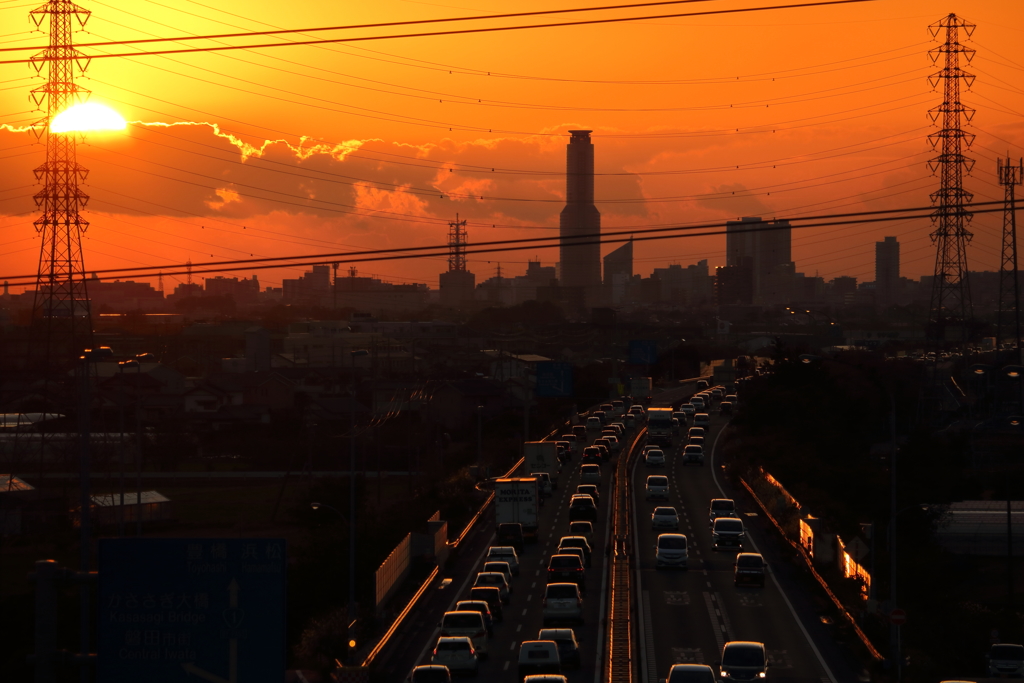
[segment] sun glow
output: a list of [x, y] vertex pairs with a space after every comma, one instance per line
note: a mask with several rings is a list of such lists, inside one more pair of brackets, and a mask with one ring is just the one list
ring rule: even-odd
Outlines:
[[78, 132], [104, 130], [122, 130], [126, 128], [126, 123], [123, 117], [114, 110], [104, 105], [93, 103], [84, 103], [70, 107], [54, 117], [50, 125], [50, 132], [57, 133]]

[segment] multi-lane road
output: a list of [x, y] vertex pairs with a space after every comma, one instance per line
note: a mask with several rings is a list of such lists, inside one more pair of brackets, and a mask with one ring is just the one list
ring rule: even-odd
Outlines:
[[[720, 485], [715, 447], [727, 420], [712, 410], [712, 426], [705, 440], [705, 465], [683, 464], [680, 452], [685, 429], [667, 452], [666, 467], [650, 468], [638, 457], [632, 469], [633, 519], [635, 558], [634, 600], [638, 601], [640, 677], [642, 683], [654, 682], [664, 677], [673, 663], [702, 663], [715, 666], [725, 642], [736, 639], [763, 642], [769, 655], [768, 679], [807, 683], [827, 683], [836, 680], [770, 572], [763, 587], [736, 587], [733, 582], [733, 566], [737, 550], [713, 550], [708, 511], [711, 498], [731, 498]], [[656, 504], [675, 506], [681, 517], [679, 532], [688, 536], [689, 569], [656, 569], [653, 551], [658, 533], [651, 528], [650, 516]], [[763, 542], [756, 519], [759, 513], [739, 499], [738, 508], [747, 529], [746, 551], [759, 552]], [[670, 502], [645, 501], [644, 483], [648, 474], [666, 474], [670, 481]]]
[[[639, 456], [629, 469], [633, 516], [629, 531], [633, 548], [634, 654], [641, 683], [657, 683], [674, 663], [704, 663], [715, 666], [725, 641], [746, 640], [764, 642], [770, 657], [768, 679], [798, 683], [835, 683], [850, 676], [842, 661], [837, 670], [836, 654], [805, 595], [794, 595], [794, 583], [785, 577], [792, 570], [773, 563], [771, 532], [747, 499], [736, 497], [747, 531], [746, 551], [763, 552], [770, 565], [764, 588], [733, 586], [733, 567], [736, 551], [713, 551], [707, 509], [712, 498], [733, 497], [719, 475], [715, 448], [728, 420], [712, 410], [712, 424], [706, 439], [704, 466], [682, 464], [680, 453], [686, 429], [667, 450], [667, 466], [650, 470]], [[514, 591], [489, 643], [489, 655], [480, 666], [481, 681], [517, 681], [518, 648], [523, 641], [535, 639], [543, 626], [542, 608], [548, 559], [568, 530], [568, 500], [579, 482], [579, 454], [558, 478], [558, 487], [542, 506], [538, 543], [528, 543], [520, 557], [521, 574], [513, 580]], [[429, 663], [440, 615], [466, 597], [493, 537], [493, 514], [485, 515], [462, 547], [457, 567], [448, 568], [451, 580], [440, 585], [417, 609], [386, 667], [396, 680], [417, 664]], [[608, 563], [613, 462], [603, 465], [599, 514], [594, 527], [593, 564], [586, 572], [587, 591], [584, 601], [584, 624], [573, 627], [582, 650], [582, 669], [564, 672], [571, 681], [603, 681], [603, 637], [607, 627]], [[654, 547], [658, 532], [651, 529], [650, 516], [655, 506], [664, 504], [643, 499], [647, 474], [666, 474], [670, 481], [670, 502], [681, 514], [680, 532], [689, 536], [689, 570], [655, 569]], [[669, 405], [694, 392], [691, 384], [658, 396], [653, 405]], [[626, 457], [630, 446], [642, 447], [644, 432], [627, 434], [620, 457]]]

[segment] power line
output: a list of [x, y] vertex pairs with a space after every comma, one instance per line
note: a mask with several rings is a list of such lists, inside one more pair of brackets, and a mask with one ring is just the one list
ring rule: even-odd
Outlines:
[[[356, 262], [368, 260], [390, 260], [421, 257], [424, 253], [434, 251], [428, 256], [447, 256], [448, 244], [415, 247], [363, 250], [355, 252], [341, 252], [205, 262], [192, 264], [199, 267], [236, 266], [243, 268], [261, 268], [266, 266], [249, 265], [299, 260], [304, 262], [288, 266], [317, 264], [329, 259]], [[772, 219], [792, 222], [817, 221], [801, 225], [781, 226], [772, 224], [757, 228], [750, 228], [752, 232], [777, 230], [786, 227], [801, 228], [890, 221], [930, 217], [935, 208], [929, 206]], [[701, 230], [727, 227], [727, 223], [719, 221], [682, 226], [676, 225], [658, 228], [629, 228], [603, 233], [579, 234], [579, 243], [615, 243], [629, 240], [635, 235], [642, 235], [637, 240], [650, 240], [654, 234], [660, 239], [725, 234], [724, 231], [710, 232], [694, 232]], [[465, 253], [484, 253], [556, 247], [560, 238], [554, 237], [524, 238], [475, 242]], [[127, 270], [134, 272], [164, 270], [179, 266], [166, 264], [138, 269], [115, 268], [92, 271], [98, 273], [120, 273]], [[979, 209], [974, 213], [989, 213], [1002, 210], [1002, 201], [971, 203], [971, 208], [999, 205], [999, 208]], [[0, 279], [18, 280], [31, 276], [19, 275], [0, 276]], [[226, 268], [220, 268], [201, 272], [218, 272]]]
[[[346, 43], [409, 38], [446, 36], [560, 27], [622, 23], [644, 20], [674, 18], [768, 11], [864, 3], [876, 0], [822, 0], [817, 2], [683, 13], [559, 22], [543, 24], [491, 27], [428, 32], [311, 40], [282, 43], [271, 43], [162, 50], [128, 53], [116, 53], [89, 55], [88, 59], [115, 58], [239, 50], [246, 50], [278, 47], [338, 43]], [[33, 63], [53, 60], [49, 57], [41, 57], [37, 59], [32, 58], [0, 61], [0, 64]]]

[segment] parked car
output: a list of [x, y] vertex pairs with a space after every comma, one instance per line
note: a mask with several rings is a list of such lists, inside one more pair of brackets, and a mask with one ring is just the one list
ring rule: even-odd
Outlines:
[[431, 664], [446, 666], [452, 672], [459, 671], [468, 672], [475, 676], [479, 673], [479, 658], [472, 644], [471, 640], [467, 637], [440, 637], [432, 650]]
[[658, 535], [655, 547], [655, 560], [656, 568], [669, 567], [688, 568], [688, 545], [687, 538], [684, 534], [672, 533]]
[[766, 678], [769, 664], [766, 650], [763, 643], [748, 641], [729, 641], [724, 646], [720, 662], [720, 679], [725, 680], [754, 680]]
[[583, 624], [583, 601], [578, 586], [574, 583], [553, 583], [546, 586], [545, 593], [542, 603], [543, 625], [547, 626], [550, 622], [568, 620]]
[[679, 530], [680, 517], [678, 512], [674, 507], [660, 506], [654, 509], [651, 517], [652, 529], [668, 529]]
[[530, 677], [536, 680], [535, 676], [542, 674], [561, 675], [561, 663], [557, 644], [553, 641], [545, 640], [525, 641], [521, 643], [518, 660], [518, 676], [521, 680]]
[[741, 553], [737, 555], [734, 567], [734, 585], [739, 585], [744, 583], [748, 583], [764, 587], [765, 583], [766, 565], [762, 556], [758, 553]]
[[649, 475], [646, 480], [645, 493], [646, 500], [653, 500], [658, 499], [665, 500], [669, 500], [669, 481], [667, 476], [661, 475]]
[[572, 628], [545, 628], [538, 632], [537, 640], [552, 641], [556, 643], [562, 668], [567, 669], [580, 669], [582, 663], [580, 647]]

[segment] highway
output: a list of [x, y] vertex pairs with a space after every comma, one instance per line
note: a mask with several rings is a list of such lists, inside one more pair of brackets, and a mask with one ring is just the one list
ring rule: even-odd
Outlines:
[[[764, 588], [733, 586], [733, 565], [737, 551], [713, 551], [708, 518], [709, 501], [713, 498], [735, 498], [747, 530], [746, 551], [759, 552], [764, 544], [755, 511], [745, 500], [724, 492], [715, 473], [718, 464], [712, 454], [727, 420], [712, 411], [712, 425], [705, 444], [705, 465], [683, 465], [679, 453], [686, 434], [675, 438], [664, 468], [648, 468], [639, 457], [632, 467], [634, 562], [635, 578], [633, 586], [639, 624], [638, 653], [641, 683], [654, 683], [665, 676], [673, 663], [702, 663], [715, 666], [725, 642], [736, 639], [764, 642], [769, 655], [768, 679], [796, 683], [833, 683], [836, 679], [821, 658], [770, 571]], [[655, 568], [654, 547], [659, 532], [651, 529], [650, 516], [655, 506], [667, 503], [645, 501], [644, 485], [647, 474], [667, 474], [670, 480], [670, 502], [681, 514], [680, 532], [688, 536], [689, 570]], [[655, 401], [655, 405], [667, 405], [667, 401]]]
[[[520, 575], [513, 578], [513, 590], [509, 604], [504, 606], [504, 621], [495, 625], [493, 638], [489, 641], [489, 656], [481, 663], [479, 679], [490, 681], [517, 681], [518, 648], [522, 641], [536, 639], [539, 630], [543, 628], [542, 604], [546, 583], [546, 564], [562, 536], [568, 533], [568, 501], [579, 482], [580, 453], [576, 453], [558, 478], [558, 486], [542, 506], [537, 543], [527, 543], [520, 557]], [[608, 546], [610, 482], [617, 456], [602, 465], [601, 497], [594, 529], [592, 566], [586, 570], [586, 594], [584, 598], [584, 623], [580, 626], [558, 623], [550, 627], [573, 627], [580, 645], [583, 663], [579, 670], [563, 672], [570, 681], [596, 681], [595, 672], [602, 668], [600, 655], [607, 576], [606, 550]], [[406, 636], [401, 649], [407, 653], [416, 652], [415, 658], [395, 653], [402, 665], [389, 667], [393, 671], [403, 670], [407, 673], [414, 665], [429, 663], [431, 650], [438, 636], [436, 625], [444, 611], [454, 608], [455, 601], [467, 598], [470, 586], [483, 561], [483, 557], [494, 538], [493, 505], [478, 525], [477, 536], [463, 554], [468, 571], [451, 572], [456, 579], [446, 587], [437, 590], [431, 605], [423, 607], [418, 627]], [[624, 435], [623, 456], [636, 436], [634, 432]]]

